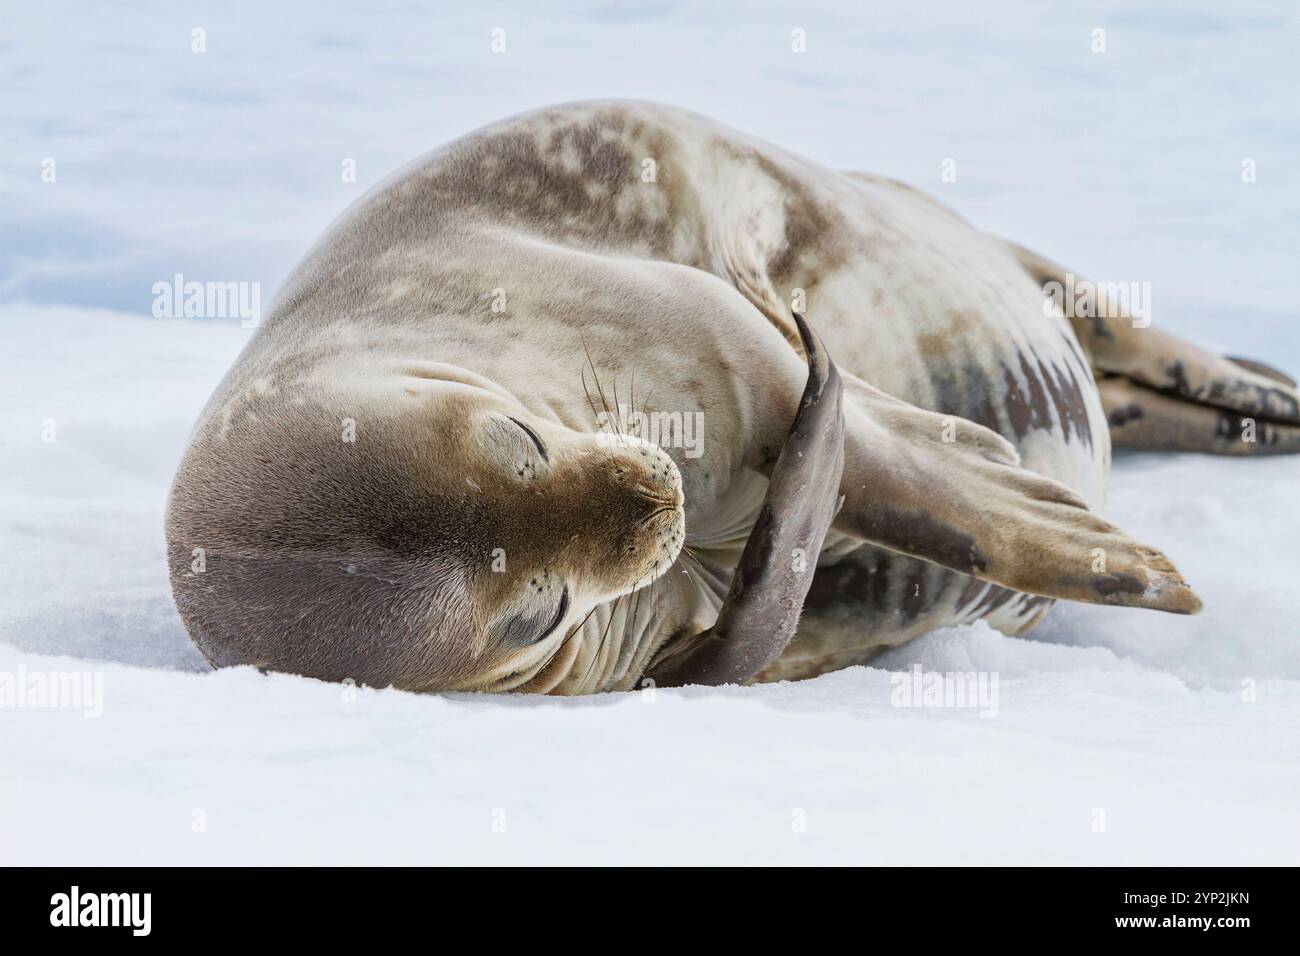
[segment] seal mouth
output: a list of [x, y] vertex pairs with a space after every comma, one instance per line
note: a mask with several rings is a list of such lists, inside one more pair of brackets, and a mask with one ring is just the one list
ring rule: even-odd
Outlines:
[[675, 504], [665, 503], [640, 520], [639, 524], [644, 525], [661, 515], [666, 514], [674, 514], [681, 509]]

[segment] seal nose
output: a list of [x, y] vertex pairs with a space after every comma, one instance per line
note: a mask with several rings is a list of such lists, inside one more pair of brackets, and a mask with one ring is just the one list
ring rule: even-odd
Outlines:
[[667, 516], [683, 510], [684, 504], [681, 475], [675, 462], [663, 449], [636, 436], [623, 435], [608, 460], [605, 475], [612, 498], [608, 498], [607, 513], [611, 519], [629, 522], [641, 529], [658, 516]]
[[636, 484], [633, 490], [650, 501], [666, 507], [680, 507], [683, 503], [683, 496], [679, 483], [665, 482], [653, 487], [643, 483]]
[[684, 498], [679, 481], [673, 480], [672, 476], [665, 476], [653, 481], [637, 483], [631, 489], [649, 513], [678, 510], [684, 505]]
[[663, 507], [673, 508], [680, 507], [684, 502], [680, 473], [676, 464], [663, 450], [646, 442], [634, 449], [641, 473], [632, 487], [640, 496]]

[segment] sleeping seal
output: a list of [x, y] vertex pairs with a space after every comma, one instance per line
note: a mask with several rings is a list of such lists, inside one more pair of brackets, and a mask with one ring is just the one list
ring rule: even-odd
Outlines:
[[[835, 172], [697, 115], [646, 103], [602, 102], [552, 108], [503, 121], [433, 152], [384, 182], [345, 213], [297, 268], [201, 415], [172, 487], [166, 525], [172, 588], [185, 627], [208, 660], [402, 688], [581, 693], [632, 688], [647, 675], [663, 684], [800, 678], [852, 664], [934, 628], [981, 619], [1010, 634], [1026, 632], [1058, 598], [1193, 614], [1200, 603], [1168, 559], [1100, 518], [1112, 442], [1207, 451], [1284, 452], [1300, 450], [1300, 405], [1294, 383], [1266, 365], [1217, 357], [1113, 311], [1068, 318], [1043, 289], [1065, 273], [1044, 259], [976, 229], [923, 193], [883, 177]], [[1247, 420], [1261, 430], [1250, 446], [1236, 439]], [[683, 423], [699, 423], [693, 442], [682, 441]]]

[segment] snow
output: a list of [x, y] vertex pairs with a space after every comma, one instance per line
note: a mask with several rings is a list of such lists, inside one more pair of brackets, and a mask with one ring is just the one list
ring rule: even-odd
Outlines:
[[[1300, 850], [1300, 616], [1296, 609], [1297, 461], [1139, 455], [1117, 461], [1107, 515], [1175, 559], [1207, 604], [1197, 619], [1082, 606], [1058, 607], [1031, 639], [1008, 639], [980, 625], [931, 635], [864, 667], [792, 685], [641, 693], [577, 700], [427, 696], [345, 687], [243, 669], [211, 673], [187, 641], [167, 594], [161, 525], [165, 491], [197, 411], [250, 333], [234, 321], [151, 318], [152, 284], [173, 278], [261, 282], [264, 301], [332, 216], [383, 175], [426, 149], [497, 117], [545, 103], [596, 96], [636, 96], [687, 105], [831, 164], [891, 173], [935, 193], [971, 218], [1098, 279], [1151, 281], [1157, 324], [1216, 348], [1300, 368], [1291, 261], [1300, 242], [1300, 169], [1294, 164], [1297, 15], [1266, 4], [1078, 5], [840, 5], [682, 4], [647, 0], [352, 12], [289, 4], [232, 4], [199, 13], [169, 5], [7, 9], [0, 41], [0, 363], [0, 859], [4, 863], [459, 862], [1294, 863]], [[975, 707], [896, 707], [914, 669], [997, 678], [996, 716]], [[12, 686], [17, 675], [90, 674], [102, 707], [39, 707]], [[940, 182], [940, 161], [957, 159], [958, 182]], [[808, 53], [790, 52], [792, 29], [807, 30]], [[506, 29], [507, 54], [489, 52], [494, 27]], [[193, 28], [207, 29], [207, 53], [190, 52]], [[1090, 53], [1092, 29], [1106, 29], [1107, 52]], [[1257, 161], [1258, 181], [1240, 181], [1244, 158]], [[40, 181], [45, 158], [56, 160], [56, 182]], [[357, 183], [339, 177], [347, 158], [356, 159]]]

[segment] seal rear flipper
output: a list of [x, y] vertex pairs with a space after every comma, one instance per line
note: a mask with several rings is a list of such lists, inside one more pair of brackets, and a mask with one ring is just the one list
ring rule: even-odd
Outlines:
[[[1289, 425], [1300, 425], [1300, 394], [1292, 377], [1257, 360], [1221, 357], [1151, 325], [1149, 319], [1138, 322], [1120, 303], [1110, 301], [1094, 283], [1095, 294], [1084, 315], [1066, 315], [1097, 376], [1117, 374], [1148, 388], [1174, 395], [1187, 401]], [[1076, 286], [1080, 280], [1055, 263], [1015, 244], [1008, 244], [1028, 274], [1047, 291], [1050, 283], [1062, 288]]]
[[1116, 447], [1157, 451], [1195, 452], [1242, 456], [1300, 453], [1300, 427], [1244, 416], [1237, 412], [1188, 401], [1145, 387], [1125, 378], [1117, 376], [1100, 380], [1098, 386], [1109, 425], [1112, 442]]
[[716, 621], [710, 629], [686, 642], [682, 650], [656, 664], [650, 676], [663, 687], [691, 684], [716, 685], [747, 682], [779, 657], [794, 636], [822, 544], [839, 504], [844, 458], [842, 391], [841, 377], [822, 343], [797, 312], [794, 318], [809, 361], [807, 383], [789, 433], [770, 476], [766, 496]]
[[1164, 554], [1131, 538], [1089, 510], [1085, 502], [1065, 485], [1021, 468], [1014, 448], [1003, 437], [973, 422], [922, 410], [893, 398], [845, 373], [845, 462], [842, 489], [846, 500], [833, 526], [857, 538], [1025, 593], [1092, 603], [1142, 607], [1178, 613], [1197, 613], [1201, 603]]
[[1265, 419], [1291, 426], [1300, 426], [1300, 393], [1287, 375], [1260, 363], [1220, 357], [1154, 327], [1133, 327], [1130, 320], [1088, 319], [1088, 340], [1079, 334], [1091, 356], [1095, 372], [1122, 376], [1139, 385], [1197, 405]]
[[1254, 373], [1281, 383], [1295, 389], [1297, 385], [1296, 380], [1284, 372], [1262, 361], [1238, 356], [1225, 356], [1229, 361]]

